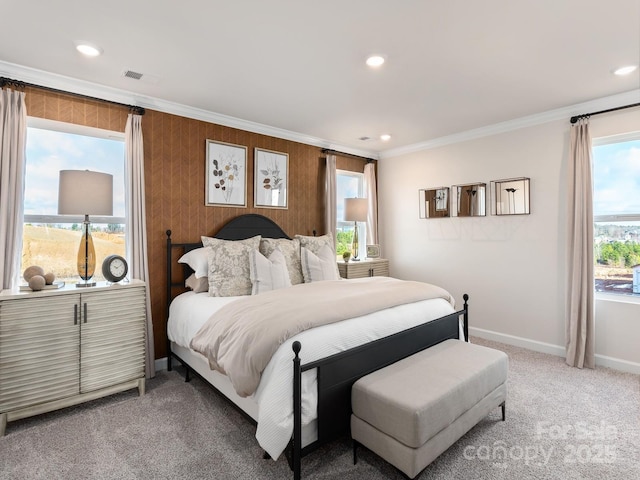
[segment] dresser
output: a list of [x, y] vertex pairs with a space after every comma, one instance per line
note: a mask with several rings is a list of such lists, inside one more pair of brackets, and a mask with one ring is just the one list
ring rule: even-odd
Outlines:
[[125, 284], [100, 285], [88, 288], [65, 287], [58, 289], [35, 292], [20, 292], [16, 290], [5, 290], [0, 293], [0, 436], [4, 434], [8, 422], [85, 402], [133, 388], [138, 388], [139, 394], [144, 395], [145, 384], [146, 284], [140, 280]]
[[343, 278], [350, 279], [377, 276], [389, 276], [389, 263], [388, 259], [370, 258], [362, 260], [358, 261], [351, 260], [348, 262], [338, 261], [338, 267], [340, 275]]

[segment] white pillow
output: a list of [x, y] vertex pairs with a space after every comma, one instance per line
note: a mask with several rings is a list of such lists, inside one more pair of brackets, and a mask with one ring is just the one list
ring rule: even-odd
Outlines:
[[208, 255], [206, 247], [202, 247], [191, 250], [179, 258], [178, 263], [187, 263], [195, 273], [196, 278], [208, 277]]
[[252, 284], [252, 296], [269, 291], [289, 287], [292, 285], [289, 275], [285, 258], [281, 250], [276, 248], [268, 258], [263, 255], [257, 250], [251, 251], [249, 255], [250, 261], [250, 276]]
[[[312, 254], [319, 255], [320, 250], [323, 246], [327, 246], [333, 253], [334, 260], [333, 265], [335, 277], [340, 278], [340, 276], [337, 264], [334, 244], [333, 237], [334, 237], [332, 233], [328, 233], [319, 237], [315, 236], [294, 235], [300, 242], [300, 246], [308, 249]], [[308, 283], [307, 277], [303, 266], [303, 275], [305, 283]]]
[[276, 248], [280, 250], [285, 258], [290, 278], [292, 285], [303, 283], [303, 279], [300, 256], [300, 240], [296, 238], [291, 240], [282, 238], [278, 239], [266, 238], [262, 238], [260, 244], [260, 253], [268, 258]]
[[190, 289], [196, 293], [208, 292], [209, 286], [208, 277], [196, 278], [195, 274], [191, 274], [185, 282], [185, 287]]
[[305, 283], [315, 282], [329, 280], [339, 280], [340, 278], [336, 267], [337, 263], [333, 249], [327, 245], [323, 245], [318, 251], [317, 255], [305, 247], [301, 247], [301, 257], [302, 269]]

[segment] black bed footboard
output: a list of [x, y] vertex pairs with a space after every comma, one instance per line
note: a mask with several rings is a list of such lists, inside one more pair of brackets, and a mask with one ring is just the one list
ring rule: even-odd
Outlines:
[[[463, 316], [463, 329], [465, 338], [468, 342], [468, 295], [464, 294], [464, 309], [451, 314], [412, 328], [301, 366], [300, 353], [302, 349], [300, 342], [294, 342], [292, 346], [295, 356], [293, 362], [294, 429], [292, 443], [291, 462], [295, 480], [301, 479], [301, 457], [322, 445], [348, 433], [351, 410], [351, 387], [359, 378], [448, 339], [459, 339], [459, 318]], [[302, 400], [301, 386], [302, 372], [317, 368], [317, 383], [318, 395], [317, 422], [318, 438], [316, 442], [303, 448], [301, 442], [302, 422], [301, 418]]]

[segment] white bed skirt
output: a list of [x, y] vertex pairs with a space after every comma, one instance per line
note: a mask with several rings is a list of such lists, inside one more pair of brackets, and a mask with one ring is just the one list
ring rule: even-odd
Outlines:
[[[235, 391], [228, 377], [216, 371], [210, 369], [206, 358], [199, 353], [171, 341], [171, 350], [209, 383], [224, 395], [228, 399], [257, 423], [259, 416], [259, 406], [253, 397], [240, 397]], [[303, 426], [302, 431], [302, 447], [306, 446], [314, 442], [317, 438], [317, 432], [316, 421], [315, 419], [308, 424]]]

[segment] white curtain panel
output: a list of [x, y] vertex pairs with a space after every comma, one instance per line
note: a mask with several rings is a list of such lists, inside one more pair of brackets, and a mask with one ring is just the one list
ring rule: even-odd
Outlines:
[[[145, 196], [144, 162], [143, 139], [140, 115], [129, 114], [125, 130], [126, 172], [125, 176], [126, 186], [126, 215], [127, 256], [130, 266], [130, 278], [139, 279], [149, 283], [149, 272], [147, 246]], [[145, 339], [146, 349], [146, 378], [155, 377], [155, 362], [153, 327], [149, 291], [147, 286], [146, 305], [147, 322]]]
[[19, 273], [23, 231], [23, 209], [26, 148], [27, 117], [24, 93], [5, 89], [0, 91], [0, 232], [0, 254], [2, 258], [0, 262], [0, 289], [7, 289], [17, 284]]
[[325, 214], [325, 233], [332, 233], [334, 245], [336, 245], [337, 206], [337, 183], [336, 160], [336, 155], [327, 155], [326, 160], [326, 167], [325, 190], [326, 199]]
[[570, 143], [570, 155], [568, 165], [567, 231], [566, 338], [566, 362], [569, 366], [595, 368], [594, 327], [594, 278], [593, 233], [592, 174], [592, 163], [591, 140], [588, 119], [581, 119], [571, 127]]
[[368, 209], [366, 227], [366, 236], [367, 244], [378, 244], [378, 228], [377, 195], [375, 165], [373, 162], [368, 162], [364, 168], [364, 181], [365, 195], [368, 200]]

